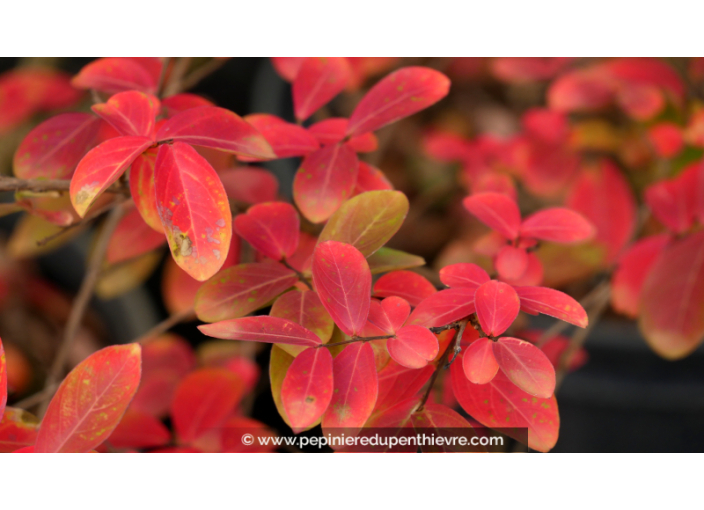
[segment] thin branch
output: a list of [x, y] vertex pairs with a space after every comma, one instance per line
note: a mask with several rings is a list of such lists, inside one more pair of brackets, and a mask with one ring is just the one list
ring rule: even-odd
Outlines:
[[303, 273], [290, 265], [284, 258], [281, 261], [284, 266], [291, 270], [295, 272], [301, 282], [303, 282], [310, 290], [314, 290], [312, 286]]
[[162, 62], [162, 66], [156, 90], [157, 96], [161, 98], [162, 96], [165, 83], [165, 79], [168, 68], [170, 64], [171, 57], [165, 57]]
[[227, 61], [227, 59], [220, 59], [214, 58], [197, 68], [183, 79], [181, 83], [181, 87], [179, 91], [188, 90], [192, 88], [205, 78], [222, 67]]
[[[88, 216], [87, 216], [76, 222], [64, 227], [60, 230], [36, 242], [37, 246], [44, 246], [49, 242], [63, 235], [67, 232], [75, 228], [86, 225], [95, 219], [110, 211], [118, 205], [113, 202], [97, 210]], [[127, 205], [126, 201], [123, 206]]]
[[594, 301], [588, 312], [589, 325], [583, 329], [579, 329], [573, 334], [567, 347], [560, 356], [556, 373], [556, 387], [555, 392], [559, 388], [568, 372], [569, 365], [573, 356], [583, 345], [592, 330], [598, 322], [600, 317], [608, 307], [610, 294], [610, 286], [608, 283], [600, 287], [600, 292], [594, 299]]
[[[121, 203], [111, 211], [99, 235], [84, 278], [69, 315], [60, 347], [50, 368], [45, 384], [45, 388], [56, 385], [60, 379], [66, 365], [68, 357], [74, 343], [76, 335], [88, 306], [99, 277], [109, 241], [125, 211]], [[46, 405], [40, 411], [40, 417], [45, 413]]]
[[15, 403], [11, 406], [22, 409], [28, 409], [34, 406], [43, 402], [52, 396], [57, 389], [60, 384], [55, 384], [50, 386], [46, 387], [39, 391]]
[[174, 326], [183, 322], [194, 320], [197, 317], [193, 308], [174, 314], [153, 327], [143, 335], [132, 341], [132, 343], [137, 343], [142, 344], [150, 339], [166, 332]]
[[394, 338], [395, 335], [383, 335], [385, 336], [363, 337], [354, 337], [351, 339], [343, 341], [325, 344], [321, 344], [317, 346], [317, 348], [324, 347], [328, 348], [333, 347], [359, 342], [364, 342], [378, 340]]
[[[0, 176], [0, 191], [31, 191], [38, 192], [61, 191], [69, 191], [71, 180], [60, 180], [56, 179], [52, 180], [40, 179], [22, 179], [6, 176]], [[112, 185], [105, 190], [107, 192], [129, 196], [129, 188], [117, 183]]]
[[[444, 368], [447, 363], [450, 353], [453, 349], [454, 342], [450, 342], [437, 363], [436, 368], [428, 384], [428, 388], [421, 399], [420, 404], [416, 411], [417, 412], [422, 411], [422, 410], [430, 395], [440, 372], [441, 368]], [[458, 336], [460, 335], [459, 331], [462, 326], [461, 324], [456, 326]], [[466, 320], [462, 322], [466, 325]]]

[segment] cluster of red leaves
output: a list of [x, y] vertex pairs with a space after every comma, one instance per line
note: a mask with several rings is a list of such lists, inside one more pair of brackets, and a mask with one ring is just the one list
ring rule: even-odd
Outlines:
[[[494, 59], [488, 65], [495, 78], [515, 84], [551, 79], [546, 92], [546, 108], [530, 108], [520, 117], [521, 132], [504, 139], [484, 133], [471, 140], [450, 131], [434, 130], [425, 136], [425, 152], [439, 161], [461, 163], [464, 180], [473, 195], [464, 202], [471, 212], [495, 231], [474, 244], [475, 253], [491, 258], [501, 280], [511, 283], [519, 272], [534, 279], [530, 284], [542, 281], [541, 265], [565, 265], [567, 260], [571, 267], [566, 277], [552, 278], [550, 284], [570, 282], [593, 274], [595, 270], [613, 270], [611, 298], [614, 309], [632, 318], [639, 318], [640, 329], [654, 352], [673, 360], [688, 355], [704, 340], [703, 297], [699, 283], [704, 275], [704, 239], [700, 230], [704, 219], [704, 161], [700, 150], [704, 147], [704, 110], [698, 101], [687, 102], [686, 86], [680, 75], [663, 60], [644, 58], [585, 62], [562, 62], [555, 59]], [[515, 200], [517, 180], [533, 195], [561, 202], [594, 225], [594, 236], [580, 236], [580, 252], [547, 248], [528, 254], [528, 264], [521, 248], [536, 249], [522, 239], [516, 239], [517, 228], [524, 228], [514, 206], [496, 206], [494, 211], [474, 198], [502, 193]], [[636, 240], [638, 202], [633, 189], [642, 190], [642, 200], [656, 221], [646, 222], [646, 235]], [[701, 80], [695, 58], [688, 74], [691, 81]], [[560, 213], [564, 222], [573, 213]], [[474, 66], [479, 74], [487, 65]], [[620, 120], [614, 123], [603, 114]], [[511, 200], [494, 198], [508, 204]]]

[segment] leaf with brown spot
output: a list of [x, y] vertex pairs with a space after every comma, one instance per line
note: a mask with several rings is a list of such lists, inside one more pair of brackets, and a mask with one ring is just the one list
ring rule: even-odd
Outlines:
[[327, 348], [308, 348], [295, 358], [289, 368], [283, 381], [281, 395], [284, 409], [295, 434], [309, 428], [317, 423], [325, 412], [333, 396], [333, 359]]
[[174, 142], [173, 145], [162, 145], [157, 156], [155, 175], [155, 186], [157, 207], [169, 244], [174, 259], [179, 266], [196, 280], [205, 281], [219, 271], [227, 258], [232, 235], [232, 216], [226, 194], [220, 179], [209, 163], [190, 146], [180, 142]]

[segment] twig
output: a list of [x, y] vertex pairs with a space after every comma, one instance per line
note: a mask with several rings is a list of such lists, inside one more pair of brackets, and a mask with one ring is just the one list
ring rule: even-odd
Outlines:
[[[420, 404], [416, 411], [417, 412], [422, 411], [422, 410], [430, 395], [441, 369], [446, 366], [450, 353], [453, 349], [454, 342], [449, 342], [447, 347], [438, 361], [436, 365], [436, 368], [428, 384], [428, 387], [425, 393], [421, 399]], [[452, 329], [456, 329], [458, 338], [461, 334], [460, 330], [464, 331], [463, 325], [466, 326], [467, 320], [466, 319], [457, 324], [456, 323]]]
[[174, 314], [153, 327], [144, 334], [133, 341], [133, 343], [138, 343], [142, 344], [148, 340], [161, 334], [166, 332], [172, 327], [183, 322], [192, 320], [197, 317], [193, 308]]
[[227, 59], [218, 59], [214, 58], [203, 65], [197, 68], [183, 79], [181, 82], [181, 86], [179, 91], [190, 89], [196, 85], [202, 80], [223, 66], [227, 61]]
[[600, 286], [600, 292], [595, 298], [592, 306], [588, 313], [589, 323], [587, 327], [583, 329], [579, 329], [573, 334], [567, 347], [560, 356], [556, 373], [556, 387], [555, 392], [560, 387], [568, 371], [569, 364], [573, 356], [583, 345], [592, 330], [607, 307], [609, 302], [610, 292], [610, 286], [607, 282], [605, 285]]
[[168, 68], [170, 64], [171, 57], [165, 57], [162, 62], [162, 66], [157, 86], [156, 91], [158, 97], [162, 97], [162, 93], [164, 88], [165, 83], [165, 79]]
[[314, 290], [312, 286], [303, 273], [298, 270], [292, 266], [283, 258], [281, 261], [284, 266], [291, 270], [295, 272], [301, 282], [303, 282], [310, 290]]
[[[64, 227], [60, 230], [36, 242], [37, 246], [44, 246], [49, 242], [59, 237], [69, 231], [77, 227], [83, 226], [89, 223], [95, 219], [110, 211], [117, 205], [113, 202], [97, 210], [90, 215], [85, 217], [78, 221]], [[124, 202], [122, 206], [126, 207], [129, 202]]]
[[[124, 208], [121, 203], [111, 211], [100, 233], [81, 286], [71, 309], [63, 335], [62, 342], [51, 366], [45, 384], [45, 388], [56, 385], [59, 380], [64, 369], [75, 340], [76, 334], [89, 304], [93, 291], [98, 280], [109, 241], [113, 233], [124, 213]], [[43, 416], [47, 406], [45, 404], [38, 415]]]
[[[64, 180], [26, 179], [22, 179], [6, 176], [0, 176], [0, 191], [31, 191], [38, 192], [61, 191], [69, 191], [71, 180]], [[120, 184], [116, 183], [105, 190], [107, 192], [129, 196], [129, 189]]]
[[167, 97], [177, 93], [182, 90], [181, 82], [191, 63], [191, 57], [180, 57], [174, 65], [170, 76], [168, 82], [164, 87], [163, 96]]
[[51, 397], [59, 386], [59, 384], [55, 384], [51, 386], [46, 387], [39, 391], [15, 403], [11, 406], [22, 409], [28, 409], [38, 404], [43, 402], [47, 399]]
[[333, 347], [359, 342], [363, 342], [393, 338], [396, 335], [383, 335], [385, 336], [363, 337], [354, 337], [351, 339], [343, 341], [325, 344], [321, 344], [317, 346], [317, 348], [324, 347], [328, 348]]

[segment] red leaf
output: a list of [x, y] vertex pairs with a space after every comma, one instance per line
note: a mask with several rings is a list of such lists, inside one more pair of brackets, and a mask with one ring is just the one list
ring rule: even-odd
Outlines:
[[234, 226], [237, 233], [257, 250], [266, 256], [276, 260], [291, 257], [298, 247], [300, 224], [298, 215], [294, 207], [287, 203], [281, 202], [270, 202], [255, 205], [249, 208], [246, 213], [238, 215], [234, 221]]
[[618, 260], [618, 268], [614, 271], [611, 281], [611, 304], [615, 310], [635, 319], [639, 315], [641, 290], [646, 279], [650, 272], [653, 265], [670, 241], [672, 237], [668, 234], [661, 234], [644, 238], [635, 243], [626, 250]]
[[318, 245], [314, 250], [312, 270], [314, 286], [319, 295], [323, 305], [335, 322], [346, 335], [353, 336], [357, 335], [365, 325], [369, 311], [371, 284], [371, 274], [366, 259], [357, 249], [350, 245], [334, 241], [328, 241]]
[[568, 207], [581, 214], [595, 225], [596, 229], [595, 241], [605, 246], [607, 250], [607, 263], [613, 262], [626, 245], [634, 232], [636, 220], [636, 202], [629, 185], [622, 173], [611, 162], [604, 160], [596, 168], [583, 171], [574, 185], [566, 202]]
[[577, 212], [564, 208], [549, 208], [537, 212], [525, 219], [520, 228], [520, 235], [524, 237], [556, 242], [563, 243], [576, 243], [590, 240], [595, 234], [595, 228], [590, 222]]
[[6, 359], [5, 352], [3, 346], [1, 338], [0, 341], [0, 417], [5, 410], [8, 394], [7, 371], [6, 364]]
[[293, 184], [293, 199], [303, 215], [314, 223], [319, 223], [329, 218], [340, 206], [344, 201], [351, 197], [357, 180], [359, 162], [355, 153], [346, 143], [324, 147], [308, 155], [303, 161], [295, 176]]
[[195, 310], [198, 318], [206, 322], [213, 322], [231, 318], [242, 317], [262, 307], [286, 290], [294, 285], [298, 279], [295, 273], [279, 264], [261, 263], [239, 264], [222, 271], [214, 278], [202, 285], [196, 297]]
[[564, 112], [597, 110], [606, 106], [612, 101], [614, 89], [612, 81], [599, 70], [592, 69], [580, 69], [564, 75], [553, 82], [550, 86], [547, 93], [548, 104], [551, 109]]
[[224, 339], [252, 341], [270, 343], [276, 343], [314, 347], [321, 344], [320, 338], [314, 333], [291, 321], [270, 316], [257, 316], [222, 321], [198, 326], [201, 332], [208, 336]]
[[161, 102], [163, 107], [166, 112], [167, 117], [172, 117], [186, 110], [203, 106], [215, 106], [212, 102], [198, 95], [189, 93], [180, 93], [163, 99]]
[[169, 119], [158, 129], [156, 136], [157, 141], [172, 140], [199, 146], [212, 148], [244, 156], [263, 160], [276, 158], [276, 156], [264, 137], [252, 126], [233, 112], [219, 107], [205, 106], [186, 110]]
[[560, 422], [555, 396], [545, 399], [532, 396], [516, 387], [502, 372], [498, 372], [492, 381], [487, 384], [479, 385], [471, 383], [465, 376], [457, 360], [451, 367], [451, 374], [453, 391], [459, 403], [464, 410], [483, 425], [492, 428], [501, 428], [510, 436], [512, 428], [528, 428], [528, 446], [538, 451], [547, 452], [555, 446], [558, 438]]
[[172, 370], [161, 368], [144, 375], [141, 382], [138, 390], [129, 408], [138, 411], [146, 413], [160, 418], [167, 414], [176, 388], [180, 382], [182, 375]]
[[644, 195], [645, 201], [655, 217], [659, 221], [674, 233], [682, 233], [690, 229], [693, 223], [694, 215], [691, 200], [694, 189], [682, 173], [679, 177], [667, 180], [660, 181], [646, 188]]
[[171, 416], [175, 432], [181, 444], [189, 444], [210, 430], [219, 427], [232, 412], [244, 394], [244, 383], [237, 375], [224, 368], [203, 368], [193, 372], [186, 376], [176, 390], [171, 406]]
[[254, 204], [264, 202], [276, 201], [278, 194], [278, 181], [270, 172], [262, 168], [250, 167], [252, 166], [225, 170], [219, 174], [222, 182], [229, 198], [247, 203]]
[[300, 121], [305, 120], [331, 100], [344, 89], [351, 76], [349, 64], [345, 57], [307, 57], [301, 64], [293, 81], [292, 88], [294, 109], [296, 118]]
[[376, 300], [371, 300], [368, 321], [377, 328], [381, 330], [381, 332], [365, 336], [388, 335], [393, 334], [402, 327], [409, 315], [411, 309], [409, 303], [402, 298], [393, 296], [385, 299], [380, 302]]
[[522, 277], [525, 273], [528, 267], [528, 255], [525, 249], [506, 244], [498, 253], [495, 262], [495, 266], [498, 273], [501, 278], [507, 280], [516, 280]]
[[555, 371], [551, 362], [540, 349], [528, 342], [510, 337], [503, 337], [493, 344], [493, 352], [497, 363], [507, 377], [522, 390], [534, 396], [542, 398], [548, 398], [553, 395], [555, 388]]
[[683, 134], [681, 128], [676, 124], [669, 122], [662, 122], [651, 127], [648, 131], [648, 137], [658, 156], [665, 158], [671, 158], [677, 155], [683, 149], [684, 145]]
[[436, 336], [424, 327], [413, 325], [409, 325], [401, 328], [397, 331], [395, 337], [387, 340], [387, 349], [393, 360], [403, 366], [410, 368], [421, 368], [425, 366], [437, 356], [439, 349], [439, 345]]
[[667, 247], [654, 263], [642, 288], [639, 327], [649, 345], [658, 354], [668, 359], [679, 359], [691, 353], [704, 339], [704, 251], [704, 231], [699, 231]]
[[420, 369], [411, 369], [398, 364], [392, 360], [386, 366], [378, 375], [378, 397], [374, 412], [376, 414], [405, 400], [414, 396], [427, 382], [434, 371], [434, 366], [428, 365]]
[[294, 432], [298, 433], [316, 424], [327, 409], [333, 395], [333, 359], [328, 349], [324, 348], [308, 348], [296, 357], [287, 372], [283, 382], [282, 391], [283, 405]]
[[156, 117], [160, 110], [161, 106], [159, 101], [156, 97], [136, 91], [129, 91], [115, 94], [105, 103], [96, 104], [91, 107], [93, 111], [116, 129], [123, 136], [141, 136], [153, 138], [156, 121]]
[[518, 315], [521, 305], [519, 297], [513, 287], [505, 283], [492, 280], [482, 285], [476, 290], [475, 297], [475, 304], [477, 317], [485, 333], [493, 337], [499, 336], [509, 328]]
[[204, 158], [188, 145], [180, 142], [174, 142], [173, 145], [162, 145], [157, 156], [155, 175], [155, 186], [157, 207], [173, 257], [177, 264], [196, 280], [205, 281], [219, 271], [227, 257], [232, 234], [232, 217], [225, 192], [217, 174]]
[[375, 85], [361, 100], [353, 112], [350, 118], [347, 134], [353, 136], [376, 130], [384, 126], [431, 106], [448, 94], [450, 85], [449, 79], [441, 73], [430, 68], [418, 67], [405, 67], [388, 75]]
[[487, 192], [475, 194], [465, 198], [463, 202], [464, 207], [486, 225], [508, 239], [514, 240], [518, 235], [521, 224], [521, 218], [519, 209], [514, 200], [502, 193]]
[[143, 379], [151, 373], [161, 369], [165, 369], [175, 372], [179, 377], [185, 375], [195, 368], [196, 364], [196, 358], [192, 348], [186, 340], [179, 336], [170, 333], [166, 333], [154, 338], [146, 340], [142, 349], [142, 355]]
[[157, 84], [153, 77], [145, 67], [131, 59], [118, 57], [112, 58], [101, 58], [87, 65], [73, 78], [72, 83], [75, 87], [83, 89], [93, 89], [112, 94], [129, 90], [136, 90], [151, 94], [155, 93]]
[[270, 57], [271, 62], [278, 74], [285, 80], [289, 82], [293, 81], [297, 74], [303, 61], [304, 61], [306, 57]]
[[35, 446], [35, 452], [87, 452], [99, 445], [107, 438], [118, 424], [135, 393], [140, 382], [141, 368], [141, 349], [138, 343], [107, 347], [91, 355], [74, 368], [61, 384], [50, 403], [41, 425]]
[[493, 341], [487, 338], [480, 338], [468, 346], [464, 353], [462, 362], [464, 374], [471, 383], [478, 384], [485, 384], [491, 381], [495, 376], [498, 371], [499, 366], [493, 352]]
[[157, 148], [147, 150], [138, 156], [131, 165], [129, 176], [130, 190], [132, 198], [143, 220], [155, 231], [163, 233], [164, 231], [159, 215], [156, 200], [155, 179], [154, 172], [158, 150]]
[[7, 453], [15, 451], [21, 448], [34, 445], [39, 427], [39, 423], [36, 417], [24, 410], [10, 407], [6, 407], [0, 421], [0, 453]]
[[[278, 447], [271, 439], [268, 444], [264, 444], [263, 438], [274, 438], [277, 436], [266, 428], [264, 424], [253, 419], [239, 416], [235, 416], [228, 419], [222, 427], [221, 445], [223, 453], [267, 453], [275, 451]], [[256, 438], [251, 446], [244, 444], [242, 440], [244, 435], [243, 433], [247, 433]]]
[[541, 284], [543, 280], [544, 272], [542, 263], [535, 253], [527, 253], [527, 268], [523, 275], [519, 278], [514, 280], [506, 278], [501, 278], [501, 280], [515, 287], [518, 286], [536, 286]]
[[110, 436], [108, 442], [113, 446], [117, 448], [151, 448], [165, 445], [169, 443], [170, 439], [170, 432], [159, 420], [149, 414], [131, 409], [127, 410], [119, 424]]
[[[321, 145], [325, 146], [339, 143], [345, 139], [349, 121], [345, 118], [329, 118], [311, 125], [308, 129], [309, 133], [314, 136]], [[369, 132], [358, 136], [351, 137], [346, 143], [355, 151], [363, 153], [372, 152], [378, 148], [378, 139], [373, 133]]]
[[541, 108], [532, 108], [523, 114], [521, 121], [524, 131], [532, 138], [551, 145], [559, 145], [565, 143], [569, 136], [570, 128], [568, 116], [563, 113]]
[[426, 327], [434, 327], [446, 325], [469, 316], [476, 311], [474, 299], [475, 288], [457, 288], [443, 290], [436, 293], [423, 300], [412, 312], [407, 322], [407, 325], [418, 325]]
[[472, 263], [458, 263], [444, 267], [438, 272], [442, 283], [449, 287], [464, 287], [474, 289], [491, 280], [486, 271], [477, 265]]
[[353, 194], [356, 195], [369, 191], [382, 190], [394, 190], [393, 186], [383, 173], [381, 170], [365, 163], [360, 160], [359, 164], [357, 180]]
[[91, 115], [82, 113], [64, 113], [44, 121], [27, 134], [16, 150], [13, 161], [13, 171], [18, 178], [27, 179], [37, 178], [58, 179], [71, 177], [78, 163], [95, 143], [98, 127], [100, 120]]
[[404, 270], [390, 272], [382, 276], [374, 283], [373, 292], [375, 296], [382, 297], [398, 296], [406, 300], [410, 305], [415, 307], [424, 299], [436, 293], [436, 288], [427, 279], [415, 272]]
[[579, 303], [569, 296], [559, 291], [545, 287], [514, 287], [520, 299], [520, 306], [521, 310], [527, 313], [535, 315], [541, 313], [554, 317], [583, 328], [587, 326], [588, 322], [588, 318], [585, 310]]
[[345, 429], [345, 435], [354, 435], [357, 431], [348, 429], [355, 429], [363, 426], [371, 414], [376, 402], [378, 393], [378, 382], [373, 350], [369, 343], [355, 343], [347, 346], [333, 361], [334, 384], [333, 397], [322, 419], [322, 426], [325, 435], [329, 434], [331, 429]]
[[106, 254], [106, 262], [113, 264], [131, 259], [155, 249], [163, 245], [166, 240], [163, 233], [156, 232], [145, 223], [136, 208], [131, 208], [129, 212], [120, 220], [109, 242]]
[[[278, 158], [298, 157], [306, 155], [318, 149], [320, 145], [314, 136], [304, 128], [295, 124], [288, 123], [276, 116], [267, 114], [252, 114], [243, 118], [258, 130], [265, 138]], [[256, 159], [249, 159], [242, 157], [240, 159], [244, 161], [256, 161]]]
[[130, 136], [110, 139], [102, 143], [88, 152], [78, 164], [70, 184], [70, 193], [72, 204], [82, 218], [98, 196], [119, 178], [128, 166], [153, 143], [151, 139], [144, 137]]

